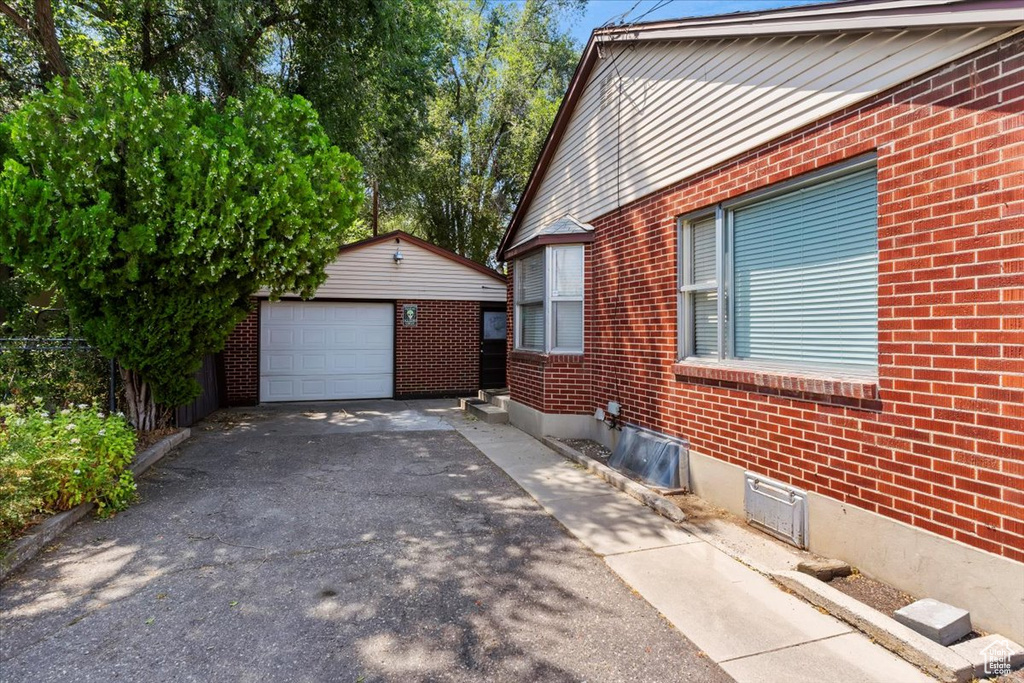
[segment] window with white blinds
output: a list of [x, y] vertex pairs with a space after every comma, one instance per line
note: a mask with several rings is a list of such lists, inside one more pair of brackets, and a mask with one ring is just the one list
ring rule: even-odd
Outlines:
[[680, 293], [683, 324], [681, 356], [687, 357], [746, 360], [769, 364], [803, 367], [811, 365], [870, 371], [877, 369], [877, 185], [875, 165], [861, 165], [749, 201], [716, 207], [715, 213], [682, 222], [683, 254]]
[[562, 353], [581, 353], [583, 348], [583, 309], [584, 283], [583, 245], [567, 245], [563, 246], [550, 246], [516, 261], [514, 269], [516, 279], [515, 298], [516, 322], [516, 348], [521, 349]]
[[515, 292], [518, 317], [518, 348], [534, 350], [545, 350], [544, 319], [545, 267], [545, 256], [542, 251], [517, 261], [515, 266], [516, 286]]

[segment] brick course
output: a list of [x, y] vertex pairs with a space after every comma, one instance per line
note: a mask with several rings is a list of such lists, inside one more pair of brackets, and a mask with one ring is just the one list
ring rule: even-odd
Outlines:
[[252, 310], [246, 318], [237, 325], [227, 340], [223, 353], [226, 394], [225, 400], [228, 406], [242, 406], [257, 405], [259, 398], [259, 360], [258, 356], [259, 340], [259, 304], [254, 299]]
[[[472, 395], [479, 387], [480, 302], [466, 301], [403, 300], [396, 303], [396, 346], [395, 397]], [[405, 327], [401, 320], [403, 304], [416, 304], [418, 308], [418, 321], [416, 327]]]
[[[511, 397], [545, 412], [586, 414], [610, 400], [621, 402], [625, 420], [689, 439], [695, 450], [806, 489], [1018, 561], [1024, 561], [1024, 149], [1024, 39], [1014, 36], [728, 162], [593, 220], [597, 240], [587, 248], [586, 354], [573, 360], [516, 352], [509, 359]], [[879, 202], [879, 377], [877, 386], [832, 387], [820, 382], [772, 383], [749, 372], [702, 372], [677, 363], [677, 216], [870, 152], [877, 154]]]

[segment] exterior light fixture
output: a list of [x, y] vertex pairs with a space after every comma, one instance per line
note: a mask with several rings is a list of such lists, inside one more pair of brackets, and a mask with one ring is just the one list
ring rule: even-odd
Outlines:
[[396, 237], [396, 250], [393, 255], [393, 260], [396, 265], [400, 264], [404, 258], [400, 248], [400, 239]]

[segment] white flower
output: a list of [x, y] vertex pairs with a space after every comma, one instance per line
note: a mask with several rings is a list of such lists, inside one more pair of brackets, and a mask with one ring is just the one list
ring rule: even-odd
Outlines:
[[35, 396], [32, 403], [39, 404], [43, 402], [43, 398], [38, 396]]
[[122, 411], [118, 411], [116, 414], [117, 417], [122, 418], [124, 417], [124, 413]]
[[70, 423], [65, 426], [65, 430], [71, 431], [75, 429], [76, 429], [76, 425], [74, 423]]
[[104, 413], [100, 412], [96, 414], [99, 419], [104, 419], [105, 417]]
[[40, 416], [44, 418], [48, 418], [50, 417], [50, 413], [47, 411], [41, 411], [40, 414]]
[[105, 436], [106, 434], [106, 430], [104, 429], [100, 429], [97, 433], [101, 436]]
[[78, 475], [81, 474], [81, 470], [77, 469], [75, 469], [74, 472], [74, 474]]
[[88, 404], [78, 404], [77, 407], [80, 410], [84, 410], [90, 407], [89, 406]]
[[65, 408], [64, 410], [63, 408], [60, 412], [61, 415], [68, 415], [72, 412], [70, 410]]
[[74, 445], [81, 443], [79, 438], [72, 438], [70, 441], [71, 444]]

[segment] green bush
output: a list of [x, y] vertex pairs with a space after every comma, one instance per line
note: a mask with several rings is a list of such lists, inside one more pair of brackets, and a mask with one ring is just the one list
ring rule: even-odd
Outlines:
[[83, 404], [51, 414], [40, 407], [25, 410], [9, 405], [0, 405], [0, 544], [5, 543], [29, 523], [35, 513], [51, 513], [69, 509], [83, 502], [95, 503], [102, 517], [124, 509], [134, 500], [136, 487], [130, 468], [135, 451], [135, 433], [123, 416], [106, 416], [95, 407]]
[[53, 412], [64, 405], [106, 403], [108, 396], [109, 368], [108, 363], [97, 351], [82, 344], [77, 347], [24, 349], [14, 343], [0, 344], [0, 400], [24, 408], [30, 408], [35, 397], [43, 398], [42, 405]]

